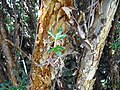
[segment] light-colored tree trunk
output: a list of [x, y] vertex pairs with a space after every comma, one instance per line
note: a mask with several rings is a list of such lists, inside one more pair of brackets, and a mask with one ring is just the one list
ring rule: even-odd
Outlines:
[[95, 79], [94, 76], [99, 64], [99, 61], [104, 47], [106, 38], [108, 35], [109, 31], [111, 27], [112, 19], [113, 21], [114, 17], [117, 7], [119, 3], [119, 0], [102, 0], [102, 3], [100, 3], [100, 6], [98, 11], [100, 12], [100, 16], [96, 19], [95, 19], [93, 24], [92, 31], [96, 37], [93, 39], [89, 39], [90, 42], [92, 47], [94, 48], [92, 49], [88, 49], [85, 51], [83, 56], [81, 60], [79, 74], [77, 80], [77, 86], [78, 90], [92, 90]]

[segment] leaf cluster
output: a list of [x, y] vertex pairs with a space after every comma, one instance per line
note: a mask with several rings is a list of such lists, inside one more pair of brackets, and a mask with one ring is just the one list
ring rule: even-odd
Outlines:
[[54, 39], [54, 43], [54, 47], [50, 47], [52, 48], [48, 50], [48, 54], [49, 53], [55, 52], [58, 56], [61, 56], [61, 51], [65, 49], [63, 46], [57, 46], [55, 45], [56, 43], [55, 42], [57, 42], [57, 40], [61, 40], [66, 37], [66, 34], [62, 34], [62, 28], [59, 28], [58, 33], [56, 35], [54, 34], [50, 31], [48, 31], [48, 34]]

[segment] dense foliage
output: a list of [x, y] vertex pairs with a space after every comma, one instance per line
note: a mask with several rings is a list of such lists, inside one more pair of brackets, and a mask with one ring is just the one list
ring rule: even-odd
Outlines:
[[[15, 64], [16, 64], [14, 69], [13, 72], [16, 78], [16, 81], [18, 85], [14, 86], [13, 85], [11, 82], [10, 78], [10, 74], [9, 69], [6, 65], [8, 65], [7, 63], [7, 59], [4, 51], [4, 47], [3, 49], [1, 45], [0, 53], [1, 57], [0, 62], [0, 68], [1, 66], [0, 73], [1, 71], [0, 78], [0, 88], [3, 88], [1, 90], [7, 90], [5, 89], [14, 90], [26, 90], [26, 86], [28, 85], [30, 77], [30, 74], [29, 76], [31, 61], [28, 59], [31, 57], [34, 46], [35, 35], [37, 24], [37, 17], [38, 5], [37, 1], [31, 0], [4, 0], [0, 1], [0, 14], [3, 15], [4, 18], [3, 21], [0, 21], [2, 23], [4, 23], [5, 33], [7, 37], [5, 38], [8, 43], [8, 47], [9, 47], [12, 54], [14, 58], [13, 59], [15, 60]], [[2, 37], [2, 32], [0, 33]], [[0, 18], [2, 18], [1, 16]]]

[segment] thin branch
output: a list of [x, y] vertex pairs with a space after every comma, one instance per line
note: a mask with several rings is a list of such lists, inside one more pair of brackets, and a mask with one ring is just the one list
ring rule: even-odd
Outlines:
[[9, 43], [13, 46], [15, 47], [23, 54], [29, 59], [31, 59], [20, 47], [14, 44], [14, 43], [7, 39], [4, 40]]
[[14, 47], [15, 47], [24, 55], [35, 65], [38, 67], [40, 67], [45, 66], [43, 64], [39, 64], [32, 60], [32, 58], [27, 55], [20, 47], [15, 45], [14, 43], [7, 39], [4, 40], [9, 43]]

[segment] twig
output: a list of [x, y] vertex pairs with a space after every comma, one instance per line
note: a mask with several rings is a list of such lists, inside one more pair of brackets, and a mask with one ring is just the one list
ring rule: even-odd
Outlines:
[[38, 67], [42, 67], [44, 65], [39, 64], [32, 60], [32, 58], [27, 55], [20, 47], [15, 45], [14, 43], [7, 39], [4, 40], [9, 43], [13, 46], [15, 47], [23, 54], [35, 65]]
[[26, 74], [28, 74], [27, 71], [26, 65], [24, 60], [22, 60], [24, 68]]
[[72, 17], [73, 19], [77, 25], [79, 36], [82, 38], [80, 39], [85, 39], [85, 37], [86, 39], [85, 34], [83, 30], [74, 16], [73, 14]]
[[31, 59], [20, 47], [15, 45], [14, 43], [7, 39], [4, 40], [9, 43], [13, 46], [17, 48], [17, 49], [29, 59]]
[[[32, 63], [38, 67], [41, 67], [47, 64], [47, 62], [43, 62], [42, 64], [39, 64], [32, 60], [31, 57], [29, 57], [23, 50], [22, 51], [20, 47], [15, 45], [14, 43], [7, 39], [4, 40], [9, 43], [13, 46], [15, 47], [23, 54], [30, 60], [32, 61]], [[59, 59], [71, 54], [80, 54], [77, 52], [71, 52], [73, 53], [68, 53], [64, 54], [60, 57], [57, 58]]]

